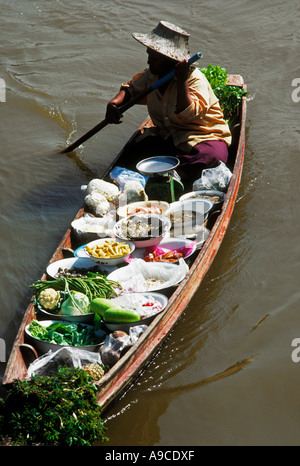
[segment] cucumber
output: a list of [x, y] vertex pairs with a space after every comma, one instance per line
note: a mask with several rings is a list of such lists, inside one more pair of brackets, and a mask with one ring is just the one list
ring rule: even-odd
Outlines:
[[103, 320], [107, 322], [114, 323], [120, 323], [135, 322], [140, 320], [140, 316], [138, 312], [132, 309], [118, 308], [114, 307], [116, 308], [110, 308], [105, 311], [103, 315]]
[[90, 307], [91, 311], [97, 314], [102, 317], [105, 311], [113, 307], [113, 308], [117, 308], [117, 305], [113, 303], [110, 299], [102, 298], [94, 298], [90, 303]]

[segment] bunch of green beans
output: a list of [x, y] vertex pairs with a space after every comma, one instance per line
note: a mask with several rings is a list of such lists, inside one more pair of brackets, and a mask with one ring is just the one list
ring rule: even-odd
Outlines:
[[66, 291], [71, 290], [80, 292], [88, 296], [91, 301], [94, 297], [109, 298], [117, 294], [115, 288], [120, 287], [120, 283], [107, 279], [105, 276], [99, 275], [95, 276], [80, 277], [62, 277], [57, 279], [51, 280], [39, 280], [35, 282], [31, 285], [35, 290], [38, 295], [43, 289], [52, 288], [59, 291]]

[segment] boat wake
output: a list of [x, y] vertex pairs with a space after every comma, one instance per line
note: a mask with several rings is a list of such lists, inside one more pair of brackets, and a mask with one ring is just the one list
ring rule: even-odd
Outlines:
[[243, 369], [254, 360], [257, 356], [253, 356], [240, 361], [239, 361], [225, 369], [225, 370], [210, 377], [197, 381], [185, 385], [181, 385], [174, 387], [160, 387], [160, 391], [165, 391], [171, 394], [184, 392], [195, 389], [213, 382], [215, 382], [229, 376], [231, 376]]

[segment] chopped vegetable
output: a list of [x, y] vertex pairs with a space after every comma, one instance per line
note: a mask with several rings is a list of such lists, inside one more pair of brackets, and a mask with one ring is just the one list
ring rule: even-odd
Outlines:
[[130, 254], [131, 250], [130, 245], [125, 242], [118, 242], [114, 240], [106, 240], [101, 244], [96, 244], [93, 246], [86, 246], [86, 251], [92, 256], [98, 258], [116, 258], [124, 256]]
[[61, 296], [60, 292], [52, 288], [46, 288], [39, 293], [38, 300], [41, 305], [42, 306], [46, 309], [51, 310], [55, 309], [58, 305], [60, 301]]

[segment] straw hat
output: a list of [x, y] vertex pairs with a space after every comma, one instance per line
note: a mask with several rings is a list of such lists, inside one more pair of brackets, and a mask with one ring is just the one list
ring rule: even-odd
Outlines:
[[189, 49], [188, 42], [189, 34], [179, 27], [171, 23], [164, 21], [160, 21], [158, 25], [154, 28], [150, 34], [133, 33], [132, 36], [138, 41], [144, 45], [172, 59], [179, 61], [190, 58], [191, 56]]

